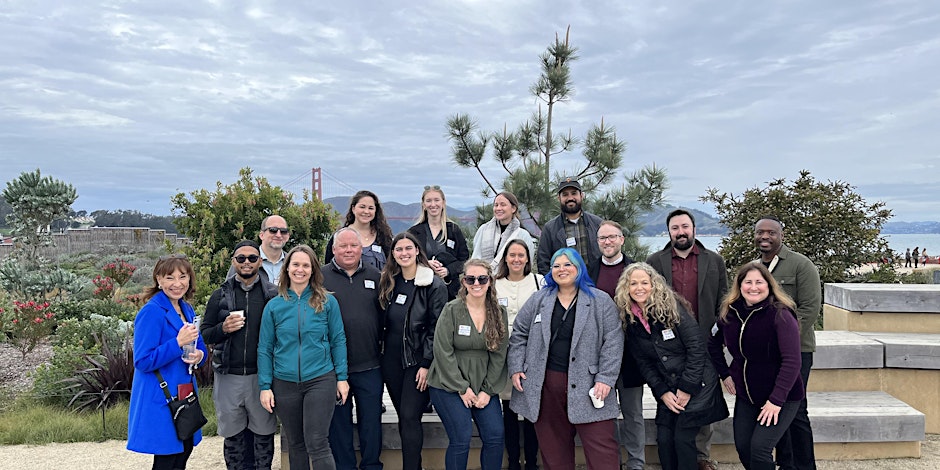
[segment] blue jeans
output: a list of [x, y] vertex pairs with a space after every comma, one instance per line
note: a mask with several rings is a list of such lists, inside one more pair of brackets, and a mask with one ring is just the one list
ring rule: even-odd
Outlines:
[[467, 408], [458, 394], [428, 386], [432, 401], [448, 436], [449, 442], [445, 455], [445, 469], [450, 470], [463, 470], [467, 468], [472, 430], [472, 422], [476, 423], [482, 444], [480, 459], [482, 470], [497, 470], [501, 468], [503, 458], [504, 432], [502, 414], [498, 395], [493, 395], [485, 408]]
[[[351, 394], [344, 405], [336, 405], [329, 430], [329, 440], [334, 459], [338, 470], [381, 470], [383, 466], [380, 460], [382, 447], [381, 419], [382, 415], [383, 383], [380, 367], [347, 375]], [[358, 468], [353, 439], [354, 426], [352, 420], [353, 399], [355, 399], [356, 413], [361, 461]]]

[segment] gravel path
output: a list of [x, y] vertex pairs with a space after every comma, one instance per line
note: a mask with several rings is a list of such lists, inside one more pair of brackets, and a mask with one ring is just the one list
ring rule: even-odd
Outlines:
[[[100, 443], [51, 444], [38, 446], [30, 445], [0, 446], [0, 467], [21, 470], [41, 470], [66, 468], [70, 470], [110, 470], [141, 469], [148, 468], [152, 462], [152, 457], [148, 455], [138, 454], [124, 450], [125, 441], [108, 441]], [[822, 461], [818, 463], [819, 470], [866, 470], [870, 469], [887, 470], [933, 470], [940, 469], [940, 435], [929, 435], [923, 445], [923, 457], [919, 459], [896, 459], [853, 461]], [[195, 449], [188, 466], [189, 470], [220, 469], [225, 468], [222, 456], [222, 437], [212, 437], [206, 439]], [[739, 470], [744, 468], [739, 464], [722, 464], [718, 467], [723, 470]], [[275, 439], [276, 444], [275, 469], [280, 467], [279, 439]], [[650, 466], [652, 470], [660, 466]]]

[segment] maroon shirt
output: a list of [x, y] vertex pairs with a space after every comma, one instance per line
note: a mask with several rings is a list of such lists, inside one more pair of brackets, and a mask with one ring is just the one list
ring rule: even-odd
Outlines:
[[698, 264], [697, 259], [700, 252], [697, 244], [693, 244], [692, 250], [686, 258], [679, 257], [673, 248], [672, 267], [672, 287], [677, 293], [691, 304], [692, 308], [692, 314], [697, 320], [698, 316]]

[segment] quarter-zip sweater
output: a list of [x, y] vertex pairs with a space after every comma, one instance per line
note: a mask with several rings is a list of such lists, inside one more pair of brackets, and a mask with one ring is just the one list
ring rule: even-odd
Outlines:
[[[801, 362], [799, 325], [793, 311], [770, 297], [749, 307], [742, 298], [731, 305], [726, 319], [717, 321], [718, 332], [709, 340], [709, 351], [715, 368], [722, 379], [731, 375], [738, 397], [746, 398], [751, 404], [762, 406], [767, 400], [780, 407], [786, 402], [798, 401], [804, 399], [804, 390], [800, 373]], [[733, 359], [729, 368], [725, 360], [722, 347], [726, 346]]]
[[338, 381], [346, 381], [348, 375], [346, 341], [339, 305], [332, 294], [328, 294], [321, 310], [316, 310], [309, 305], [310, 288], [306, 287], [299, 298], [292, 290], [287, 290], [287, 297], [280, 295], [269, 301], [264, 310], [259, 338], [258, 353], [258, 377], [260, 390], [270, 390], [273, 378], [291, 382], [301, 383], [335, 370]]
[[339, 304], [346, 333], [348, 366], [351, 373], [366, 371], [380, 367], [381, 345], [385, 318], [378, 300], [378, 290], [381, 273], [372, 266], [361, 262], [357, 270], [351, 275], [337, 265], [334, 260], [324, 265], [321, 269], [324, 279], [323, 284], [326, 289], [333, 292]]

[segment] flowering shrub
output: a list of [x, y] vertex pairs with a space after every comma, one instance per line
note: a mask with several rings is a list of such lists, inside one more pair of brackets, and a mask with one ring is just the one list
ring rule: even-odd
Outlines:
[[48, 302], [38, 302], [32, 301], [24, 302], [14, 301], [14, 312], [6, 327], [10, 341], [21, 353], [23, 358], [36, 347], [39, 341], [51, 334], [54, 326], [54, 315]]
[[130, 279], [137, 268], [137, 267], [118, 257], [116, 260], [105, 265], [103, 269], [105, 276], [109, 277], [121, 287], [123, 287]]
[[97, 299], [106, 300], [112, 298], [114, 291], [114, 280], [110, 277], [98, 275], [92, 281], [96, 288], [93, 293], [94, 297]]

